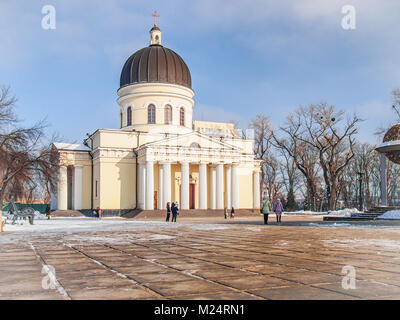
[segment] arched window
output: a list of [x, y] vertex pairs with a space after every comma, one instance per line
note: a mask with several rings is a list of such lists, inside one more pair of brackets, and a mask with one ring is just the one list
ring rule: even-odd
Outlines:
[[181, 107], [180, 110], [180, 125], [183, 126], [185, 125], [185, 111], [183, 107]]
[[200, 147], [200, 145], [198, 143], [194, 142], [190, 145], [190, 148], [195, 148], [199, 149]]
[[151, 103], [148, 107], [148, 123], [150, 124], [154, 124], [156, 123], [155, 112], [155, 106], [152, 104]]
[[165, 124], [172, 124], [172, 109], [171, 105], [166, 105], [165, 110]]
[[127, 126], [131, 126], [132, 124], [132, 111], [131, 107], [128, 107], [127, 112]]

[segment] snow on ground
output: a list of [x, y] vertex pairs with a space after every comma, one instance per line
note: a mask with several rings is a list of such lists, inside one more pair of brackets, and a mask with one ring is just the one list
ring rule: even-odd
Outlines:
[[302, 210], [293, 212], [285, 212], [282, 214], [287, 215], [325, 215], [341, 217], [349, 217], [353, 214], [357, 213], [361, 213], [360, 211], [354, 208], [350, 209], [346, 208], [341, 210], [324, 212], [306, 211]]
[[19, 233], [59, 232], [70, 233], [86, 231], [97, 231], [106, 230], [104, 231], [123, 229], [142, 229], [148, 227], [174, 227], [180, 224], [168, 224], [164, 222], [146, 221], [137, 221], [118, 219], [111, 219], [103, 218], [105, 219], [81, 218], [57, 218], [55, 219], [35, 220], [34, 225], [30, 225], [27, 221], [19, 221], [13, 226], [9, 220], [4, 227], [4, 231], [9, 231]]
[[355, 208], [350, 209], [348, 208], [344, 209], [335, 211], [329, 211], [328, 214], [329, 216], [344, 217], [351, 217], [353, 214], [362, 213], [362, 212]]
[[200, 225], [195, 225], [191, 226], [191, 229], [198, 230], [220, 230], [227, 229], [231, 226], [226, 225], [208, 224], [198, 224]]
[[359, 247], [361, 246], [364, 247], [378, 246], [393, 249], [400, 249], [400, 240], [380, 239], [344, 239], [342, 240], [336, 239], [334, 240], [321, 240], [325, 247]]
[[400, 219], [400, 210], [391, 210], [393, 211], [389, 211], [385, 213], [384, 214], [379, 216], [379, 219]]
[[328, 212], [318, 212], [312, 211], [298, 210], [300, 211], [287, 212], [283, 212], [283, 215], [324, 215]]

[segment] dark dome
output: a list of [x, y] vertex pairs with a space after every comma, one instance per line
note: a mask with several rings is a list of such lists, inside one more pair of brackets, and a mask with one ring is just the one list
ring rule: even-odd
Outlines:
[[120, 87], [132, 84], [143, 83], [168, 83], [180, 85], [191, 88], [191, 77], [190, 72], [186, 64], [178, 54], [171, 50], [160, 45], [150, 45], [150, 46], [142, 49], [133, 54], [126, 62], [122, 70], [120, 81]]
[[[388, 142], [400, 140], [400, 123], [399, 123], [390, 128], [386, 133], [384, 137], [383, 142]], [[395, 163], [400, 164], [400, 152], [398, 151], [391, 151], [385, 153], [387, 158], [391, 161]]]

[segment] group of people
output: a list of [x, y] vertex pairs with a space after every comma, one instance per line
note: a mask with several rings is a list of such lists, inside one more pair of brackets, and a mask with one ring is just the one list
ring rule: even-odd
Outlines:
[[268, 197], [264, 196], [262, 205], [261, 210], [261, 212], [264, 216], [264, 223], [268, 225], [268, 217], [271, 212], [275, 212], [278, 225], [279, 224], [281, 224], [281, 218], [283, 210], [283, 206], [282, 203], [278, 197], [277, 199], [273, 207], [274, 208], [272, 208], [270, 203]]
[[[230, 213], [230, 217], [231, 219], [234, 218], [235, 214], [235, 211], [233, 207], [232, 206]], [[226, 206], [224, 209], [224, 216], [226, 220], [228, 217], [228, 210]]]
[[166, 222], [169, 222], [171, 214], [172, 212], [172, 218], [171, 222], [176, 222], [177, 217], [179, 214], [179, 209], [178, 202], [172, 202], [172, 205], [169, 201], [167, 204], [167, 213]]

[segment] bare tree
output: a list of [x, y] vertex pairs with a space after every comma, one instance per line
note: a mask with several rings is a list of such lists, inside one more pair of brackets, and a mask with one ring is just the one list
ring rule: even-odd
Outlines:
[[274, 143], [279, 148], [280, 148], [292, 158], [298, 170], [303, 174], [307, 188], [307, 201], [308, 205], [311, 210], [317, 210], [318, 189], [317, 185], [318, 177], [318, 159], [314, 148], [304, 141], [303, 141], [298, 137], [303, 134], [303, 125], [302, 120], [299, 114], [295, 113], [288, 116], [284, 125], [279, 128], [278, 132], [271, 131]]
[[276, 192], [277, 187], [276, 183], [277, 171], [277, 167], [275, 167], [277, 164], [276, 159], [272, 156], [271, 149], [271, 128], [269, 120], [269, 117], [262, 115], [257, 115], [251, 122], [249, 128], [254, 129], [254, 153], [258, 159], [262, 160], [261, 165], [261, 187], [260, 189], [262, 193], [266, 187], [271, 202], [273, 200], [273, 196]]
[[58, 156], [56, 151], [51, 147], [51, 143], [46, 142], [44, 131], [46, 127], [43, 121], [29, 127], [20, 126], [18, 119], [14, 112], [15, 98], [10, 96], [8, 88], [1, 87], [0, 102], [0, 206], [5, 201], [12, 199], [30, 199], [38, 188], [42, 188], [49, 193], [56, 189], [56, 180], [58, 169]]

